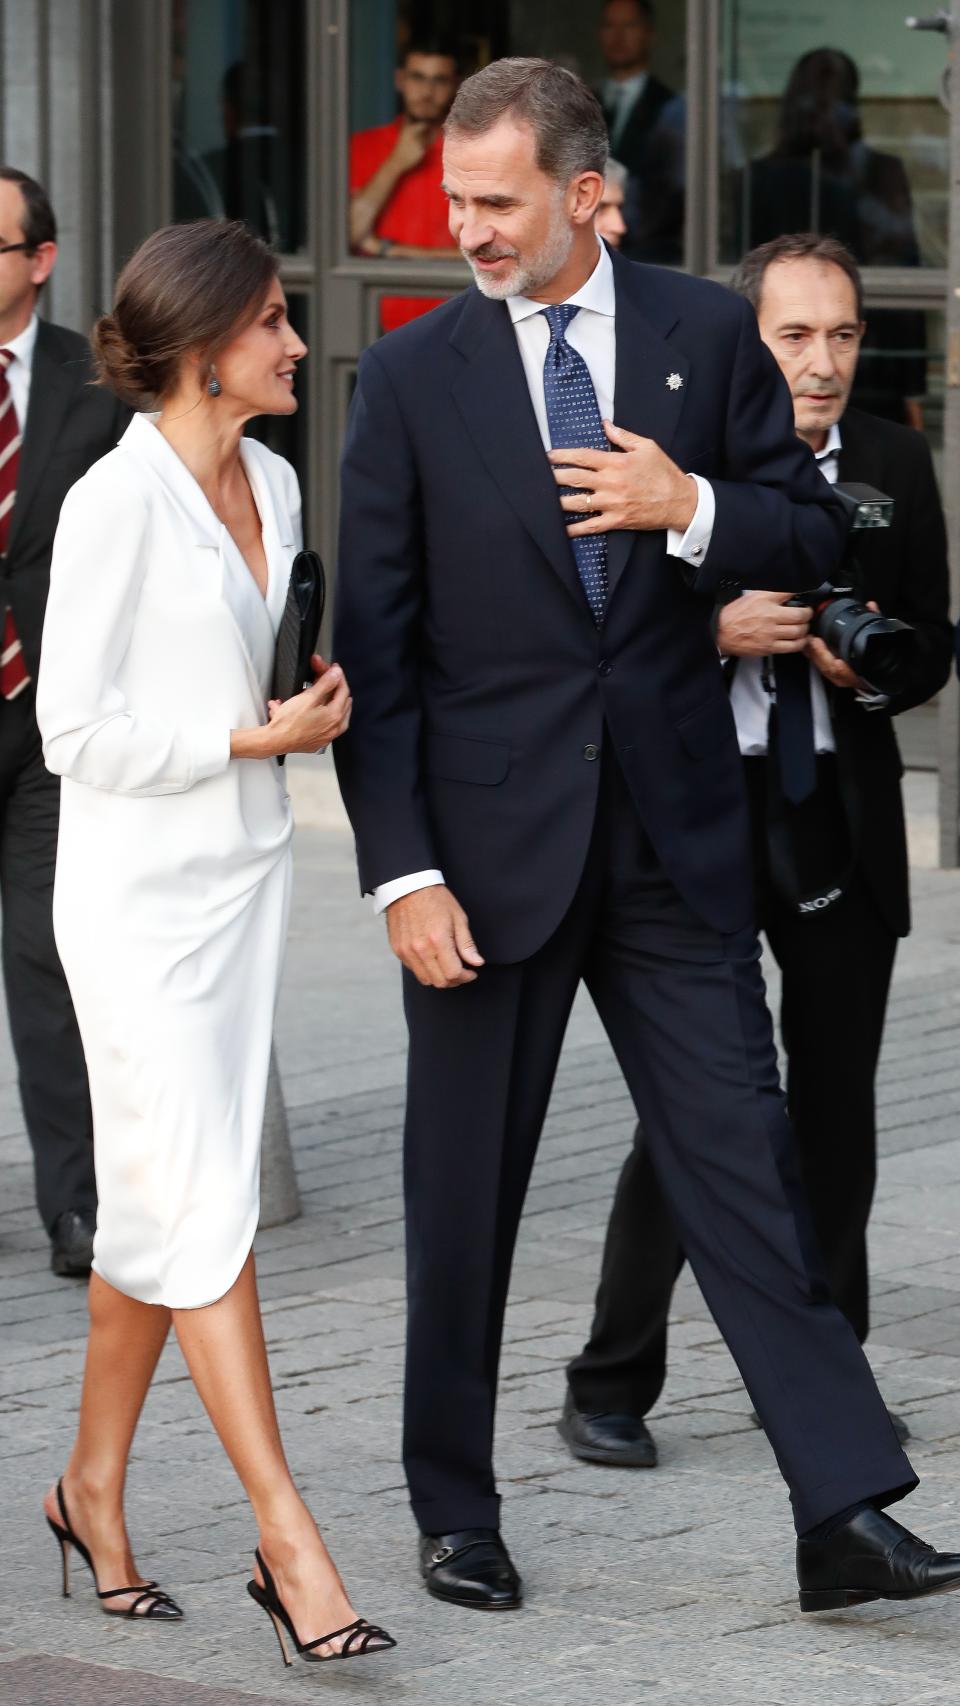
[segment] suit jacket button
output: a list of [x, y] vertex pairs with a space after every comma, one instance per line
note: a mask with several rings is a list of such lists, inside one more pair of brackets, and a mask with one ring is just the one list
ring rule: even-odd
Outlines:
[[612, 673], [613, 665], [611, 661], [607, 659], [601, 659], [598, 665], [598, 674], [602, 677], [607, 677]]
[[590, 743], [583, 748], [583, 756], [585, 760], [592, 761], [597, 760], [600, 754], [600, 749], [598, 745]]

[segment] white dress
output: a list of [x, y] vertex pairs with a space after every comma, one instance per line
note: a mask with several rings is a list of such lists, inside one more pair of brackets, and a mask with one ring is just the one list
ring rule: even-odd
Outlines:
[[95, 464], [67, 495], [55, 538], [36, 709], [48, 767], [63, 776], [54, 908], [56, 939], [75, 1005], [90, 1077], [99, 1203], [93, 1267], [111, 1285], [134, 1299], [174, 1307], [206, 1306], [230, 1290], [249, 1253], [258, 1221], [260, 1141], [275, 1001], [287, 921], [292, 823], [283, 770], [275, 761], [230, 759], [230, 730], [262, 724], [292, 559], [301, 543], [297, 479], [287, 462], [252, 440], [242, 440], [243, 459], [260, 516], [269, 576], [266, 598], [194, 479], [147, 415], [136, 416], [116, 449]]

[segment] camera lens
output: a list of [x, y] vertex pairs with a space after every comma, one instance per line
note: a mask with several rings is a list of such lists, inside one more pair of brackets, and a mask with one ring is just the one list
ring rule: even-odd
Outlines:
[[908, 625], [870, 610], [858, 600], [850, 597], [840, 597], [831, 600], [819, 611], [812, 625], [812, 631], [821, 638], [833, 654], [842, 660], [862, 679], [879, 692], [895, 693], [901, 685], [915, 645], [915, 633]]

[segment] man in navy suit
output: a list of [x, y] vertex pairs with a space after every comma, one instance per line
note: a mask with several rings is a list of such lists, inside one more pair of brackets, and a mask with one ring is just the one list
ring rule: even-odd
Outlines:
[[[916, 1485], [855, 1337], [820, 1277], [779, 1083], [753, 925], [747, 816], [739, 752], [709, 618], [719, 589], [731, 583], [792, 589], [819, 583], [839, 560], [845, 521], [807, 448], [795, 436], [789, 395], [746, 302], [710, 283], [626, 262], [600, 245], [593, 230], [607, 152], [600, 105], [576, 76], [545, 61], [512, 59], [492, 64], [463, 84], [448, 118], [444, 163], [452, 232], [472, 268], [477, 286], [369, 350], [362, 359], [345, 447], [337, 650], [354, 690], [353, 726], [337, 746], [338, 773], [357, 839], [362, 891], [372, 892], [402, 965], [410, 1044], [405, 1166], [409, 1311], [404, 1453], [428, 1591], [485, 1610], [519, 1606], [522, 1584], [501, 1540], [492, 1451], [498, 1358], [514, 1239], [570, 1007], [583, 978], [619, 1057], [693, 1267], [765, 1425], [792, 1498], [804, 1610], [960, 1585], [960, 1556], [933, 1554], [881, 1511]], [[612, 516], [594, 517], [563, 463], [612, 441], [631, 459], [633, 499]]]

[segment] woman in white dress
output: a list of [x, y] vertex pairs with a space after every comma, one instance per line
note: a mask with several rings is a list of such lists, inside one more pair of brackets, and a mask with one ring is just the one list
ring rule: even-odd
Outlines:
[[353, 1656], [394, 1645], [389, 1635], [358, 1618], [286, 1465], [273, 1404], [251, 1249], [259, 1212], [259, 1154], [273, 1016], [287, 918], [292, 820], [279, 753], [320, 751], [349, 724], [350, 692], [341, 672], [317, 659], [315, 685], [283, 704], [268, 700], [279, 624], [301, 529], [297, 476], [283, 459], [241, 434], [252, 416], [295, 412], [294, 370], [306, 348], [291, 326], [271, 251], [240, 224], [208, 220], [161, 230], [143, 244], [119, 277], [114, 309], [94, 331], [102, 377], [132, 401], [156, 400], [158, 413], [136, 415], [118, 447], [90, 469], [66, 497], [56, 538], [36, 704], [47, 764], [64, 778], [54, 911], [57, 940], [81, 1027], [93, 1102], [99, 1208], [90, 1291], [90, 1328], [78, 1433], [66, 1471], [44, 1502], [63, 1557], [65, 1593], [71, 1547], [90, 1565], [104, 1610], [125, 1616], [180, 1617], [178, 1605], [136, 1570], [123, 1519], [124, 1476], [134, 1429], [171, 1321], [195, 1385], [249, 1497], [260, 1533], [250, 1594], [271, 1614], [286, 1658], [282, 1627], [308, 1660]]

